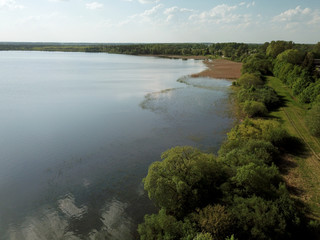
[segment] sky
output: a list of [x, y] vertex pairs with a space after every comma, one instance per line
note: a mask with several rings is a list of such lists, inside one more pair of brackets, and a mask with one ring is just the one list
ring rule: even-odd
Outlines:
[[40, 0], [0, 0], [0, 41], [5, 42], [9, 41], [20, 42], [81, 42], [120, 43], [207, 42], [232, 42], [261, 43], [274, 40], [289, 40], [298, 43], [316, 43], [320, 41], [320, 0], [202, 0]]

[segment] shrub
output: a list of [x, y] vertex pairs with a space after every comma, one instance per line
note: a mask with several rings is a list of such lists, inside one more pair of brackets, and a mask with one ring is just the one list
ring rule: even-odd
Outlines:
[[275, 120], [250, 119], [246, 118], [243, 122], [232, 129], [228, 134], [228, 140], [243, 139], [243, 140], [254, 139], [269, 141], [277, 146], [283, 144], [288, 137], [287, 131], [283, 128], [279, 122]]
[[245, 73], [238, 79], [237, 83], [245, 88], [255, 87], [263, 85], [264, 83], [261, 79], [259, 75], [250, 73]]
[[248, 101], [248, 100], [244, 102], [243, 106], [243, 110], [245, 114], [249, 117], [263, 116], [267, 114], [268, 112], [268, 111], [266, 107], [263, 103], [255, 101]]
[[304, 58], [304, 53], [298, 50], [294, 49], [289, 49], [285, 51], [278, 55], [276, 59], [280, 61], [282, 61], [296, 65], [297, 64], [301, 64], [303, 62]]
[[225, 238], [229, 235], [233, 225], [233, 220], [230, 213], [227, 210], [224, 206], [218, 204], [213, 206], [209, 204], [206, 208], [201, 209], [198, 215], [198, 223], [202, 231], [210, 233], [215, 240], [225, 240]]

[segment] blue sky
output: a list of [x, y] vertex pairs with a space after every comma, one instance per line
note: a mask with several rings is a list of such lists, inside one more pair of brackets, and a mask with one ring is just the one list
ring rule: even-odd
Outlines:
[[253, 0], [162, 0], [17, 0], [0, 0], [0, 41], [65, 42], [234, 42], [241, 42], [256, 43], [274, 40], [291, 40], [298, 43], [315, 43], [320, 41], [320, 0], [314, 0]]

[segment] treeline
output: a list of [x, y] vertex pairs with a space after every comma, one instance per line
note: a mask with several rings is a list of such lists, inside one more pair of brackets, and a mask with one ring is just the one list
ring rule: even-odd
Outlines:
[[311, 133], [315, 136], [320, 136], [320, 71], [319, 67], [320, 63], [320, 42], [315, 45], [297, 45], [292, 42], [278, 41], [274, 41], [270, 43], [266, 43], [259, 49], [258, 53], [249, 56], [243, 60], [242, 76], [235, 84], [241, 87], [238, 94], [238, 101], [242, 104], [244, 113], [249, 117], [258, 116], [265, 116], [267, 112], [277, 106], [279, 100], [274, 92], [271, 88], [264, 85], [264, 76], [269, 75], [273, 75], [277, 77], [290, 88], [292, 89], [292, 94], [301, 102], [309, 105], [310, 109], [306, 117], [307, 125]]
[[130, 54], [137, 55], [173, 55], [188, 56], [192, 56], [223, 57], [230, 58], [234, 60], [240, 60], [245, 56], [255, 51], [258, 46], [257, 44], [231, 43], [200, 44], [147, 44], [125, 45], [107, 46], [105, 51], [112, 53]]
[[318, 60], [318, 67], [315, 60], [320, 58], [320, 42], [314, 46], [314, 48], [310, 51], [304, 51], [300, 49], [294, 49], [288, 42], [273, 42], [268, 46], [266, 54], [269, 56], [273, 57], [274, 75], [280, 79], [285, 84], [292, 89], [292, 93], [303, 103], [310, 103], [310, 109], [308, 112], [306, 117], [307, 125], [311, 133], [315, 136], [320, 137], [320, 68], [319, 70], [320, 61]]
[[271, 59], [273, 66], [273, 74], [277, 77], [291, 89], [293, 94], [300, 102], [309, 104], [309, 110], [306, 117], [307, 125], [311, 133], [315, 136], [320, 137], [320, 42], [313, 46], [314, 47], [307, 50], [300, 48], [296, 48], [292, 42], [276, 41], [278, 42], [271, 42], [266, 49], [266, 55]]
[[274, 75], [280, 79], [284, 83], [292, 89], [293, 93], [301, 102], [306, 103], [313, 103], [320, 94], [320, 71], [315, 69], [315, 59], [320, 58], [320, 43], [314, 46], [314, 48], [310, 51], [304, 51], [299, 49], [295, 49], [293, 44], [290, 42], [277, 41], [279, 42], [271, 42], [266, 50], [266, 55], [272, 58], [273, 66], [273, 71]]
[[[240, 56], [243, 60], [242, 76], [234, 83], [237, 101], [244, 120], [233, 128], [227, 135], [227, 140], [222, 144], [217, 156], [202, 152], [192, 147], [175, 147], [163, 153], [161, 157], [163, 161], [158, 161], [151, 164], [147, 175], [143, 182], [149, 197], [160, 208], [158, 213], [145, 216], [143, 223], [139, 225], [138, 230], [141, 240], [158, 239], [181, 239], [212, 240], [245, 239], [300, 239], [305, 238], [316, 239], [319, 228], [319, 222], [308, 219], [300, 206], [291, 197], [279, 172], [279, 166], [283, 153], [292, 153], [292, 145], [295, 141], [281, 125], [279, 121], [267, 118], [268, 112], [276, 109], [281, 102], [275, 91], [266, 85], [265, 75], [277, 74], [279, 61], [291, 61], [291, 48], [293, 53], [307, 51], [296, 64], [308, 73], [304, 75], [310, 81], [309, 85], [317, 82], [317, 73], [313, 63], [302, 65], [310, 55], [317, 56], [316, 46], [295, 45], [291, 42], [278, 41], [264, 44], [257, 48], [255, 53]], [[318, 97], [314, 97], [312, 111], [314, 111]]]
[[205, 56], [209, 58], [222, 57], [228, 58], [234, 60], [241, 61], [244, 57], [254, 53], [259, 46], [259, 44], [229, 43], [176, 43], [168, 44], [170, 43], [154, 44], [81, 44], [45, 43], [0, 43], [0, 50], [11, 50], [34, 51], [55, 51], [78, 52], [103, 52], [120, 54], [139, 55], [168, 55], [191, 56]]

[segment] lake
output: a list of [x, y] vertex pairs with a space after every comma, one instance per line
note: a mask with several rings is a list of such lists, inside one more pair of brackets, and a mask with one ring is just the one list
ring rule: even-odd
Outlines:
[[146, 176], [150, 163], [160, 160], [161, 152], [178, 145], [189, 145], [197, 147], [205, 151], [216, 152], [232, 126], [233, 120], [229, 113], [229, 91], [230, 81], [204, 78], [191, 78], [187, 75], [201, 71], [206, 68], [200, 60], [175, 60], [151, 57], [143, 57], [98, 53], [24, 52], [0, 52], [0, 233], [1, 239], [135, 239], [137, 224], [143, 220], [144, 214], [155, 212], [155, 208], [144, 191], [141, 181]]

